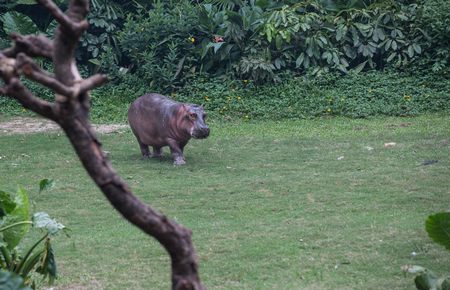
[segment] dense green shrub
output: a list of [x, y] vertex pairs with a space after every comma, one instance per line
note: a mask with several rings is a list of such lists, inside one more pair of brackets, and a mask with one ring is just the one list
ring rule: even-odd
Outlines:
[[424, 67], [430, 66], [434, 72], [448, 72], [450, 64], [450, 0], [427, 0], [425, 1], [421, 1], [421, 14], [417, 21], [416, 26], [421, 28], [426, 33], [427, 37], [424, 41], [423, 47], [426, 47], [425, 56], [421, 59], [421, 63], [424, 64]]
[[411, 76], [394, 72], [388, 72], [382, 73], [374, 71], [364, 74], [350, 74], [344, 77], [334, 74], [327, 74], [320, 77], [307, 77], [287, 78], [278, 85], [255, 86], [241, 82], [212, 82], [208, 80], [198, 80], [186, 86], [175, 98], [182, 101], [191, 101], [203, 104], [207, 110], [212, 111], [215, 115], [227, 118], [259, 119], [304, 118], [331, 115], [361, 118], [378, 115], [403, 116], [417, 115], [427, 112], [450, 112], [450, 80], [443, 78], [436, 80], [435, 76]]
[[[407, 1], [392, 1], [388, 0], [368, 1], [208, 1], [200, 2], [184, 1], [156, 2], [148, 9], [140, 9], [128, 15], [122, 29], [114, 35], [123, 56], [118, 61], [117, 50], [103, 43], [102, 52], [93, 62], [98, 64], [102, 71], [107, 72], [118, 82], [126, 82], [129, 74], [137, 75], [142, 85], [166, 93], [175, 91], [181, 87], [197, 72], [206, 73], [213, 77], [221, 77], [249, 79], [258, 84], [280, 80], [280, 74], [288, 73], [303, 74], [310, 71], [315, 74], [337, 71], [346, 73], [350, 71], [359, 72], [364, 69], [383, 69], [387, 67], [406, 67], [420, 58], [424, 48], [432, 48], [426, 36], [442, 38], [441, 43], [448, 41], [448, 34], [442, 29], [445, 13], [435, 19], [433, 4], [411, 4]], [[445, 50], [428, 50], [427, 57], [434, 59], [435, 67], [445, 66]]]
[[[425, 113], [440, 112], [450, 113], [450, 78], [431, 74], [413, 75], [392, 71], [372, 71], [367, 73], [342, 75], [328, 73], [318, 76], [293, 77], [289, 75], [283, 76], [279, 84], [256, 85], [251, 81], [210, 78], [206, 75], [201, 75], [191, 79], [183, 88], [168, 95], [181, 102], [191, 102], [203, 105], [213, 119], [240, 119], [244, 120], [312, 118], [322, 116], [344, 116], [354, 118], [362, 118], [379, 115], [394, 116], [412, 116]], [[139, 85], [139, 79], [126, 78], [131, 82], [118, 84], [111, 83], [92, 92], [92, 116], [95, 122], [124, 122], [129, 104], [140, 95], [149, 92], [159, 92]], [[10, 114], [21, 112], [19, 105], [0, 97], [1, 112]]]
[[311, 71], [315, 74], [330, 71], [340, 71], [346, 73], [350, 70], [358, 72], [364, 69], [381, 69], [387, 66], [402, 67], [415, 60], [422, 50], [420, 41], [424, 34], [414, 25], [417, 14], [418, 5], [412, 4], [403, 4], [396, 1], [369, 1], [365, 4], [357, 5], [359, 1], [348, 1], [353, 5], [330, 5], [329, 1], [306, 0], [308, 1], [283, 1], [284, 3], [273, 1], [242, 1], [231, 10], [207, 5], [202, 6], [201, 31], [209, 33], [200, 34], [201, 59], [207, 72], [235, 72], [236, 77], [252, 79], [256, 83], [279, 80], [277, 73], [288, 71], [299, 73]]
[[[413, 115], [425, 112], [448, 111], [448, 72], [450, 59], [450, 0], [411, 1], [371, 0], [348, 1], [318, 0], [294, 1], [236, 1], [232, 0], [208, 1], [142, 1], [94, 0], [90, 19], [91, 27], [80, 45], [78, 56], [86, 74], [98, 70], [110, 74], [110, 84], [93, 92], [92, 97], [94, 108], [92, 115], [96, 120], [125, 121], [126, 107], [137, 97], [147, 92], [156, 92], [171, 95], [176, 99], [204, 104], [212, 114], [222, 118], [302, 118], [326, 115], [361, 117], [376, 115]], [[6, 32], [21, 24], [34, 24], [34, 30], [48, 31], [53, 26], [47, 16], [20, 10], [22, 5], [0, 4], [0, 35], [5, 36]], [[0, 98], [1, 111], [11, 113], [19, 113], [23, 110], [9, 99]], [[29, 83], [31, 90], [44, 99], [53, 100], [53, 93], [35, 84]], [[22, 13], [19, 17], [10, 17], [9, 10]], [[31, 11], [37, 11], [37, 5], [24, 5]], [[358, 75], [363, 69], [371, 72]], [[414, 76], [408, 76], [407, 71], [414, 72]], [[434, 75], [425, 75], [432, 70]]]
[[[120, 74], [120, 67], [109, 71], [122, 82], [128, 73], [133, 73], [141, 79], [141, 84], [155, 90], [166, 92], [179, 88], [186, 76], [191, 71], [194, 61], [189, 52], [195, 48], [191, 40], [192, 32], [199, 21], [195, 6], [188, 1], [181, 1], [175, 5], [157, 1], [150, 11], [139, 10], [136, 15], [129, 14], [123, 28], [118, 34], [118, 41], [122, 51], [128, 59], [127, 67], [121, 69], [125, 74]], [[103, 68], [108, 71], [108, 66]]]

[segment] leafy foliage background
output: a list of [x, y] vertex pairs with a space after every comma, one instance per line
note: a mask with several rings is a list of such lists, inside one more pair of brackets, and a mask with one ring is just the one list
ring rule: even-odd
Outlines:
[[[450, 0], [411, 1], [407, 0], [335, 0], [275, 1], [264, 0], [156, 1], [95, 0], [91, 2], [90, 28], [84, 36], [77, 52], [78, 63], [86, 75], [96, 72], [107, 72], [112, 79], [108, 85], [94, 93], [94, 119], [124, 120], [124, 113], [132, 100], [147, 92], [157, 92], [170, 95], [179, 100], [202, 103], [217, 116], [248, 118], [300, 118], [324, 115], [340, 115], [352, 117], [365, 117], [373, 115], [413, 115], [426, 112], [449, 111], [448, 78], [450, 51]], [[0, 1], [0, 46], [9, 46], [7, 35], [13, 31], [21, 33], [45, 33], [50, 35], [56, 25], [50, 16], [31, 0]], [[12, 102], [2, 99], [2, 112], [18, 113], [19, 108]], [[51, 92], [31, 83], [32, 90], [49, 99], [53, 98]], [[56, 1], [63, 9], [66, 1]], [[48, 66], [42, 59], [42, 66]]]

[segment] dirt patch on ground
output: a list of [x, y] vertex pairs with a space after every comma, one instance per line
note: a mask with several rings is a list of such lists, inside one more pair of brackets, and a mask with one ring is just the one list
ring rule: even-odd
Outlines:
[[[24, 117], [14, 117], [16, 118], [9, 119], [5, 121], [0, 121], [0, 135], [25, 134], [44, 132], [59, 131], [61, 130], [57, 124], [48, 120], [40, 118]], [[100, 134], [105, 134], [119, 132], [128, 130], [128, 125], [120, 124], [100, 124], [98, 125], [93, 125], [96, 132]]]

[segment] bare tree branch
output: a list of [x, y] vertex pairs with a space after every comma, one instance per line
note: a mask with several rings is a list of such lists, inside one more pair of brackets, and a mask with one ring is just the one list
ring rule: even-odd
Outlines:
[[56, 121], [57, 117], [54, 111], [54, 104], [41, 99], [37, 97], [22, 84], [18, 78], [13, 78], [5, 88], [4, 92], [9, 95], [13, 96], [24, 108], [31, 110], [36, 113], [51, 120]]
[[5, 54], [0, 53], [0, 76], [4, 81], [7, 85], [11, 79], [19, 76], [18, 75], [18, 74], [15, 67], [16, 67], [16, 60], [13, 58], [9, 58], [4, 55]]
[[83, 16], [79, 22], [76, 22], [67, 15], [62, 12], [59, 8], [53, 1], [49, 0], [38, 0], [36, 1], [46, 7], [59, 24], [63, 27], [64, 30], [68, 30], [76, 34], [81, 34], [81, 32], [87, 29], [89, 24], [87, 20], [85, 20]]
[[3, 54], [8, 57], [15, 57], [18, 53], [22, 52], [26, 54], [31, 57], [42, 56], [48, 58], [52, 58], [53, 52], [53, 45], [52, 41], [43, 35], [30, 35], [24, 36], [14, 33], [10, 36], [15, 42], [14, 47], [4, 50]]
[[23, 73], [26, 77], [52, 89], [56, 93], [74, 98], [105, 83], [108, 79], [106, 75], [97, 74], [79, 82], [75, 84], [71, 87], [65, 85], [57, 80], [54, 76], [43, 70], [30, 58], [23, 53], [19, 53], [16, 58], [16, 66], [18, 73]]
[[4, 81], [6, 86], [1, 89], [0, 92], [2, 94], [6, 94], [12, 96], [22, 104], [22, 106], [35, 112], [43, 116], [52, 120], [56, 120], [56, 116], [54, 112], [54, 105], [37, 97], [22, 84], [19, 78], [19, 74], [17, 70], [17, 65], [18, 61], [16, 59], [7, 57], [0, 52], [0, 76]]
[[108, 81], [108, 77], [105, 75], [101, 74], [97, 74], [85, 79], [81, 82], [79, 87], [80, 93], [84, 93], [88, 91], [98, 87]]
[[55, 92], [62, 95], [71, 96], [74, 92], [73, 88], [66, 86], [58, 81], [55, 77], [40, 68], [33, 60], [22, 53], [19, 53], [16, 58], [17, 59], [16, 64], [19, 73], [23, 73], [26, 77], [52, 89]]
[[[85, 169], [113, 206], [123, 217], [149, 235], [155, 238], [164, 247], [171, 257], [172, 279], [172, 290], [205, 290], [199, 279], [197, 256], [191, 240], [191, 232], [187, 229], [157, 212], [134, 196], [127, 185], [116, 173], [105, 155], [89, 121], [90, 104], [88, 91], [103, 84], [107, 79], [105, 75], [96, 75], [83, 80], [80, 75], [75, 62], [75, 49], [82, 33], [87, 27], [86, 15], [89, 9], [89, 0], [70, 0], [68, 9], [65, 14], [50, 0], [37, 0], [47, 8], [60, 24], [55, 31], [55, 36], [53, 41], [40, 37], [14, 35], [15, 46], [0, 53], [0, 76], [6, 84], [5, 88], [0, 88], [0, 92], [10, 95], [27, 108], [58, 123], [65, 132]], [[56, 94], [56, 102], [50, 103], [38, 98], [20, 82], [19, 73], [31, 79], [52, 89]], [[51, 57], [54, 67], [54, 76], [42, 70], [38, 65], [34, 63], [30, 56], [40, 56]]]

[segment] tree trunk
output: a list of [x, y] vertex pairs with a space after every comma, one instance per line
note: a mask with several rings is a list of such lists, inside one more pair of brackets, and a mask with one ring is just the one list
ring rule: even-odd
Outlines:
[[[52, 120], [59, 124], [69, 139], [75, 151], [87, 172], [113, 206], [123, 217], [149, 235], [155, 238], [167, 251], [171, 257], [172, 277], [172, 289], [205, 289], [199, 280], [197, 257], [191, 239], [191, 232], [187, 229], [157, 212], [134, 196], [126, 183], [118, 176], [101, 148], [101, 144], [96, 137], [89, 120], [90, 102], [89, 90], [103, 84], [106, 80], [106, 76], [96, 75], [86, 79], [82, 79], [76, 66], [74, 54], [77, 45], [82, 34], [87, 28], [88, 24], [85, 19], [88, 13], [88, 0], [71, 0], [68, 9], [65, 14], [50, 0], [37, 0], [52, 14], [59, 24], [52, 41], [44, 36], [29, 36], [13, 35], [14, 47], [0, 51], [0, 76], [5, 84], [0, 93], [7, 95], [15, 99], [25, 107], [44, 117]], [[55, 92], [55, 102], [47, 102], [37, 97], [23, 85], [20, 79], [20, 74], [50, 88]], [[38, 56], [45, 57], [53, 60], [54, 70], [54, 76], [42, 70], [31, 58]]]

